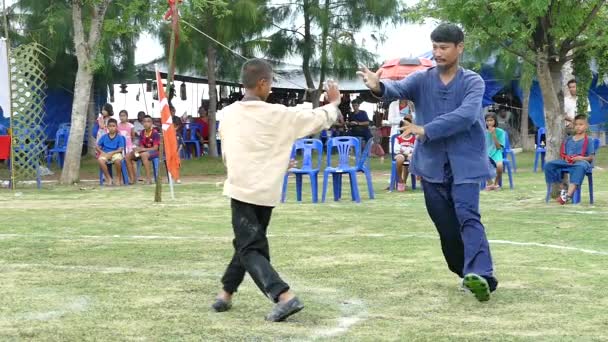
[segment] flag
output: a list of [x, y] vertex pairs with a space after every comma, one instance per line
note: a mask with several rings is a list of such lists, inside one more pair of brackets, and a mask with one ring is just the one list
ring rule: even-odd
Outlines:
[[158, 68], [156, 68], [156, 76], [158, 88], [158, 93], [160, 104], [162, 129], [163, 131], [164, 147], [167, 168], [171, 178], [174, 179], [179, 179], [179, 168], [180, 162], [177, 145], [177, 138], [172, 116], [170, 110], [169, 105]]

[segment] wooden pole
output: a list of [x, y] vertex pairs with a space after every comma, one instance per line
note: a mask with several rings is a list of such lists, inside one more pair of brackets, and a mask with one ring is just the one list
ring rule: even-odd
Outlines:
[[10, 137], [10, 161], [11, 165], [10, 172], [10, 179], [11, 189], [15, 190], [16, 186], [15, 177], [15, 163], [14, 152], [15, 148], [14, 139], [14, 123], [13, 119], [12, 98], [11, 70], [10, 51], [10, 43], [9, 34], [8, 19], [6, 11], [5, 0], [2, 0], [3, 17], [4, 25], [4, 30], [6, 42], [6, 57], [8, 69], [8, 77], [9, 85], [8, 89], [9, 99], [9, 108], [8, 108], [10, 117], [9, 121], [10, 131], [9, 129]]

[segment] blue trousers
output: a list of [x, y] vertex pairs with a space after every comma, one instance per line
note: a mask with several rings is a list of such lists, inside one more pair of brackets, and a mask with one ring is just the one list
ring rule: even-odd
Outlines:
[[484, 277], [488, 282], [492, 291], [496, 289], [498, 282], [493, 273], [493, 264], [488, 241], [485, 233], [485, 229], [481, 222], [481, 217], [479, 211], [479, 184], [475, 183], [459, 184], [454, 184], [450, 170], [446, 170], [446, 178], [444, 183], [430, 183], [423, 180], [423, 188], [427, 210], [439, 234], [443, 253], [449, 269], [461, 278], [468, 273], [474, 273]]
[[545, 172], [546, 183], [550, 184], [553, 183], [562, 183], [562, 172], [568, 171], [569, 175], [570, 183], [580, 186], [584, 179], [586, 173], [590, 168], [590, 164], [586, 161], [579, 161], [573, 164], [570, 164], [563, 160], [554, 160], [545, 164], [544, 172]]

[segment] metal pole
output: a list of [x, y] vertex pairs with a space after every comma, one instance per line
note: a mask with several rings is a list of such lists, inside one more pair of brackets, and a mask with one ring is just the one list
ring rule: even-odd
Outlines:
[[6, 11], [5, 0], [2, 0], [3, 15], [4, 23], [4, 30], [6, 42], [6, 57], [8, 68], [8, 75], [9, 85], [8, 89], [9, 97], [9, 103], [10, 125], [10, 159], [11, 167], [10, 176], [11, 180], [10, 182], [12, 190], [15, 190], [16, 186], [15, 181], [15, 161], [14, 154], [15, 156], [14, 129], [13, 111], [12, 104], [12, 90], [11, 77], [10, 44], [8, 23], [8, 19]]

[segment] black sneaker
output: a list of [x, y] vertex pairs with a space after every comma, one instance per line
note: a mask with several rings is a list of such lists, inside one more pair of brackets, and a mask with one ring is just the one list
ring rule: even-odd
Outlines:
[[225, 312], [231, 309], [232, 305], [231, 302], [221, 299], [217, 298], [215, 302], [211, 306], [214, 311], [219, 312]]
[[275, 322], [279, 322], [283, 321], [292, 315], [302, 310], [304, 306], [296, 296], [294, 298], [285, 303], [280, 303], [276, 304], [270, 313], [266, 317], [267, 321]]
[[470, 291], [476, 298], [479, 302], [488, 301], [490, 298], [490, 288], [487, 280], [483, 277], [473, 273], [470, 273], [464, 276], [463, 283], [464, 287]]

